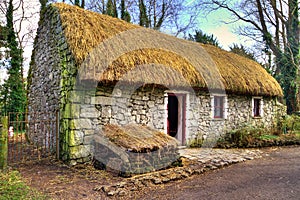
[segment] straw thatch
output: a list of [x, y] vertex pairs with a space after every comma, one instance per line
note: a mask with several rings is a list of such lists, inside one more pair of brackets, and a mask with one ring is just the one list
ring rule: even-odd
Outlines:
[[[52, 4], [53, 9], [58, 9], [65, 36], [71, 51], [78, 65], [84, 66], [82, 74], [84, 74], [83, 79], [93, 79], [97, 81], [116, 81], [122, 79], [126, 76], [125, 81], [132, 82], [137, 82], [142, 81], [149, 83], [182, 86], [190, 86], [197, 88], [226, 89], [227, 92], [242, 94], [273, 96], [283, 96], [282, 89], [273, 77], [269, 74], [258, 63], [235, 54], [220, 49], [213, 46], [190, 42], [137, 26], [109, 16], [103, 15], [65, 4], [62, 3]], [[107, 63], [103, 61], [104, 57], [109, 58]], [[131, 72], [136, 70], [135, 75]], [[97, 55], [95, 58], [93, 54]]]
[[178, 144], [177, 140], [172, 137], [168, 136], [168, 135], [148, 127], [135, 124], [129, 124], [125, 126], [121, 126], [109, 124], [105, 126], [103, 132], [106, 137], [112, 142], [118, 146], [124, 148], [128, 151], [135, 152], [150, 152], [158, 150], [168, 146], [176, 147]]

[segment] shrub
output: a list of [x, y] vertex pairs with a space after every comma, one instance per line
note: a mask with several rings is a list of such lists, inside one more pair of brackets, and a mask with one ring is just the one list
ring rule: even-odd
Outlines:
[[232, 144], [237, 147], [247, 147], [249, 143], [250, 144], [254, 143], [257, 138], [264, 134], [265, 130], [264, 128], [250, 126], [248, 125], [245, 127], [230, 131], [229, 132], [225, 134], [225, 141], [226, 141]]
[[287, 134], [285, 133], [290, 133], [299, 132], [300, 130], [300, 116], [296, 115], [287, 115], [278, 120], [278, 128], [281, 132]]

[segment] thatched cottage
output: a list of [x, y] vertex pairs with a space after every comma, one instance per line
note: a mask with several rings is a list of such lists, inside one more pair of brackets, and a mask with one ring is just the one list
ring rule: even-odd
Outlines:
[[[249, 124], [270, 128], [276, 123], [276, 119], [282, 110], [277, 98], [282, 96], [282, 90], [277, 82], [257, 63], [248, 59], [212, 46], [191, 42], [128, 23], [118, 19], [61, 3], [56, 3], [48, 6], [40, 21], [29, 75], [28, 112], [54, 112], [59, 109], [60, 152], [64, 160], [70, 160], [74, 163], [89, 161], [93, 156], [93, 143], [96, 134], [100, 135], [107, 126], [112, 125], [120, 127], [130, 126], [136, 124], [161, 132], [177, 139], [181, 145], [188, 145], [198, 140], [213, 141], [227, 131]], [[138, 129], [130, 129], [133, 135], [138, 134]]]

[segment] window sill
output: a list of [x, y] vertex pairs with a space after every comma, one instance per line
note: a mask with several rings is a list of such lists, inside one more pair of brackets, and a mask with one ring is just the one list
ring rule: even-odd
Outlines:
[[253, 119], [262, 119], [262, 116], [252, 116]]
[[227, 119], [223, 118], [212, 118], [212, 121], [225, 121]]

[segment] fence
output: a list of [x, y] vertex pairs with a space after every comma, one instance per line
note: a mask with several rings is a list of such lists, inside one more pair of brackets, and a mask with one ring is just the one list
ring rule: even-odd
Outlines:
[[7, 123], [7, 117], [3, 117], [1, 118], [0, 129], [0, 169], [6, 169], [7, 165], [7, 154], [8, 150], [7, 141]]
[[2, 127], [2, 139], [5, 144], [5, 135], [7, 135], [7, 160], [9, 165], [13, 165], [30, 161], [36, 161], [41, 159], [52, 155], [56, 152], [58, 156], [58, 146], [59, 142], [58, 131], [58, 113], [45, 113], [38, 112], [34, 113], [9, 113], [7, 118], [8, 122], [6, 127]]

